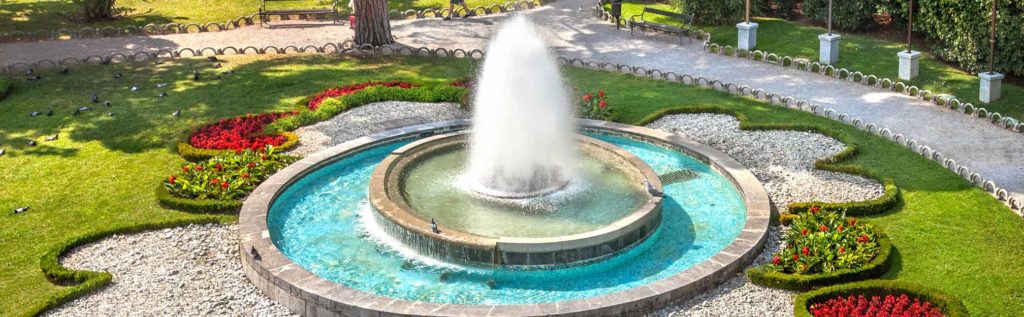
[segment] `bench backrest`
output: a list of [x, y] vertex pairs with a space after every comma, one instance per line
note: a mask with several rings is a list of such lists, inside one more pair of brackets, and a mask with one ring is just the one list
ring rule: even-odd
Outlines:
[[693, 19], [692, 15], [683, 14], [661, 10], [649, 7], [645, 7], [643, 14], [651, 13], [673, 18], [679, 19], [687, 23], [691, 23]]

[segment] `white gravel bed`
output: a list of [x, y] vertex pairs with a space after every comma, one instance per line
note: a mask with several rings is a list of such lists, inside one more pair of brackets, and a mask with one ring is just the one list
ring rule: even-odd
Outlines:
[[426, 103], [395, 101], [387, 101], [368, 104], [349, 110], [326, 121], [312, 125], [299, 128], [295, 132], [299, 137], [299, 144], [291, 153], [304, 156], [361, 137], [390, 129], [413, 124], [443, 121], [468, 118], [468, 113], [464, 111], [455, 103]]
[[72, 250], [60, 261], [66, 266], [73, 269], [110, 272], [113, 276], [112, 284], [107, 287], [47, 312], [45, 316], [291, 316], [288, 309], [265, 296], [248, 281], [242, 270], [238, 253], [237, 226], [207, 224], [167, 229], [128, 235], [116, 235]]

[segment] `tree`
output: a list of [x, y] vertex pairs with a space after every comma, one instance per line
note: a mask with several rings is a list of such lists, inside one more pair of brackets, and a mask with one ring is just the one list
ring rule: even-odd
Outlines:
[[105, 20], [113, 17], [115, 9], [115, 0], [74, 0], [73, 2], [82, 8], [83, 17], [88, 21]]
[[375, 46], [387, 45], [395, 42], [390, 30], [390, 21], [388, 15], [388, 4], [387, 0], [355, 0], [356, 29], [355, 36], [355, 44], [360, 45], [369, 44]]

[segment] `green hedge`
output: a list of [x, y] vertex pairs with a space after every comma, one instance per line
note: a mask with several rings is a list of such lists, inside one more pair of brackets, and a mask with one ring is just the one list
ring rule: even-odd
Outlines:
[[177, 197], [173, 196], [161, 183], [156, 189], [155, 192], [158, 202], [165, 207], [189, 212], [204, 213], [210, 213], [231, 212], [239, 209], [243, 202], [239, 200], [224, 200], [202, 199], [196, 199]]
[[64, 267], [59, 262], [60, 256], [69, 250], [79, 246], [94, 242], [112, 235], [134, 233], [180, 226], [197, 223], [215, 223], [220, 222], [218, 218], [211, 217], [200, 219], [165, 221], [156, 223], [136, 224], [121, 228], [91, 233], [68, 239], [59, 246], [43, 254], [40, 259], [40, 267], [43, 274], [54, 284], [67, 286], [62, 292], [42, 303], [38, 304], [30, 309], [30, 315], [38, 315], [45, 311], [59, 306], [109, 284], [112, 277], [110, 273], [105, 272], [83, 271], [72, 270]]
[[[672, 7], [681, 8], [683, 13], [694, 15], [694, 24], [707, 25], [722, 25], [735, 24], [743, 21], [745, 14], [745, 4], [746, 0], [671, 0]], [[751, 4], [751, 18], [760, 15], [761, 7], [756, 2]]]
[[[920, 13], [915, 15], [915, 28], [926, 35], [931, 41], [931, 49], [935, 55], [945, 60], [958, 64], [965, 70], [976, 73], [987, 70], [989, 51], [991, 1], [966, 1], [944, 0], [942, 1], [920, 1], [919, 6]], [[1024, 0], [1001, 0], [997, 27], [997, 44], [995, 58], [997, 70], [1009, 74], [1024, 75], [1024, 31]]]
[[336, 115], [349, 109], [361, 106], [369, 103], [396, 100], [418, 102], [464, 102], [463, 98], [468, 92], [466, 88], [445, 85], [428, 86], [413, 88], [406, 88], [374, 86], [349, 95], [324, 100], [316, 111], [311, 111], [305, 106], [306, 102], [300, 102], [297, 107], [301, 107], [297, 115], [283, 118], [272, 123], [265, 128], [266, 131], [291, 131], [303, 126], [327, 120]]
[[[814, 202], [804, 202], [792, 203], [787, 207], [790, 214], [798, 214], [807, 212], [813, 206], [817, 206], [826, 211], [838, 211], [845, 210], [848, 216], [862, 216], [878, 214], [891, 210], [896, 207], [899, 202], [899, 190], [895, 185], [892, 180], [888, 179], [883, 181], [884, 187], [884, 194], [878, 198], [866, 201], [836, 203]], [[859, 174], [857, 173], [852, 173], [844, 172], [850, 174]]]
[[8, 77], [4, 75], [0, 75], [0, 100], [1, 100], [8, 94], [11, 89], [13, 85], [13, 81]]
[[[873, 14], [878, 11], [879, 0], [859, 0], [855, 1], [833, 1], [833, 27], [846, 30], [861, 30], [871, 27], [875, 25]], [[828, 0], [805, 0], [803, 4], [803, 11], [806, 16], [817, 21], [828, 22]]]
[[[197, 148], [191, 145], [188, 140], [194, 132], [189, 132], [183, 136], [176, 146], [178, 154], [182, 156], [186, 161], [195, 162], [204, 161], [216, 156], [231, 153], [233, 153], [233, 150], [222, 150]], [[286, 136], [287, 140], [275, 149], [286, 150], [295, 146], [299, 140], [296, 134], [289, 132], [276, 132], [275, 134]]]
[[792, 274], [770, 271], [762, 267], [751, 268], [746, 271], [747, 277], [755, 284], [776, 288], [797, 291], [804, 291], [825, 286], [862, 280], [876, 278], [889, 271], [891, 264], [892, 244], [887, 234], [876, 227], [871, 227], [878, 235], [878, 240], [880, 248], [879, 254], [871, 261], [859, 269], [844, 269], [829, 273], [809, 274]]
[[914, 283], [883, 280], [872, 280], [832, 286], [800, 294], [794, 301], [794, 317], [814, 317], [809, 310], [811, 305], [823, 302], [835, 297], [853, 295], [878, 296], [906, 294], [911, 297], [927, 301], [943, 312], [946, 317], [966, 317], [970, 315], [960, 300], [953, 296], [935, 289], [922, 286]]

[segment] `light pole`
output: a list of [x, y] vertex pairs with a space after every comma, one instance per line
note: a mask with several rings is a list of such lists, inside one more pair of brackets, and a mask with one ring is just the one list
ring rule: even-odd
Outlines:
[[998, 14], [998, 0], [992, 0], [992, 6], [990, 32], [990, 48], [988, 60], [988, 72], [983, 72], [979, 74], [980, 81], [979, 98], [982, 103], [991, 103], [1001, 99], [1001, 81], [1004, 77], [1004, 75], [995, 71], [994, 64], [994, 56], [996, 45], [996, 25]]
[[738, 34], [738, 39], [737, 48], [743, 50], [752, 50], [756, 45], [758, 24], [750, 22], [750, 0], [746, 0], [745, 5], [745, 17], [743, 22], [737, 24]]
[[914, 2], [913, 0], [909, 0], [908, 14], [909, 16], [908, 21], [907, 40], [908, 46], [906, 51], [900, 51], [897, 55], [899, 59], [899, 68], [898, 75], [901, 80], [912, 80], [919, 76], [919, 62], [922, 55], [920, 52], [912, 50], [912, 38], [913, 20]]
[[822, 34], [818, 36], [820, 45], [819, 46], [819, 62], [822, 64], [830, 65], [838, 62], [839, 56], [839, 48], [841, 36], [832, 32], [833, 1], [829, 0], [828, 5], [828, 18], [827, 22], [828, 26], [828, 30], [826, 34]]

